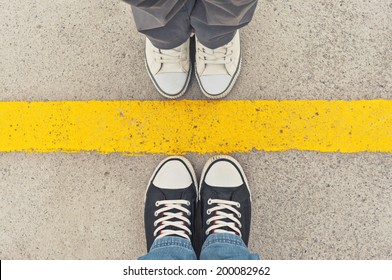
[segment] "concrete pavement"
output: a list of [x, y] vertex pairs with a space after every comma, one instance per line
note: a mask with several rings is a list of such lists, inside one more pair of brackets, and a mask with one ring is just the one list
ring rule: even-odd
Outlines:
[[[143, 196], [149, 177], [164, 155], [130, 157], [117, 154], [103, 155], [92, 153], [62, 154], [47, 154], [2, 153], [0, 159], [0, 259], [134, 259], [145, 252], [143, 221]], [[266, 259], [392, 259], [392, 158], [391, 154], [373, 153], [346, 154], [290, 151], [282, 153], [267, 153], [255, 151], [247, 154], [235, 154], [247, 173], [253, 194], [253, 218], [250, 248]], [[348, 1], [295, 1], [271, 0], [259, 2], [254, 21], [241, 32], [244, 51], [243, 72], [228, 99], [392, 99], [392, 6], [388, 0]], [[135, 30], [129, 7], [120, 1], [75, 1], [0, 1], [0, 100], [91, 100], [162, 99], [155, 90], [144, 69], [143, 52], [144, 39]], [[199, 176], [204, 163], [211, 155], [189, 154]], [[194, 78], [185, 99], [204, 99]]]

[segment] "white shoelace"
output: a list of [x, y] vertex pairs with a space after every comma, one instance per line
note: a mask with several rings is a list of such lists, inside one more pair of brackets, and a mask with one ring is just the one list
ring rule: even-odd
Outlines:
[[178, 47], [177, 48], [166, 50], [155, 48], [153, 51], [154, 55], [154, 59], [155, 61], [160, 63], [163, 64], [170, 63], [168, 64], [175, 63], [180, 63], [178, 62], [186, 59], [181, 59], [181, 49], [182, 48]]
[[[207, 220], [205, 224], [209, 225], [213, 223], [206, 231], [207, 236], [210, 232], [219, 233], [225, 233], [238, 234], [241, 238], [242, 236], [240, 229], [242, 227], [241, 222], [237, 219], [241, 217], [241, 213], [235, 208], [240, 208], [240, 203], [234, 201], [230, 201], [217, 199], [208, 199], [208, 205], [217, 204], [214, 207], [207, 209], [207, 214], [209, 215], [215, 211], [215, 215]], [[221, 229], [225, 227], [229, 228], [233, 231], [229, 231]], [[233, 213], [224, 212], [220, 210], [228, 210]], [[227, 220], [233, 221], [228, 223]]]
[[[157, 217], [162, 213], [162, 217], [154, 221], [154, 227], [158, 226], [154, 232], [154, 237], [159, 238], [170, 235], [176, 235], [190, 240], [189, 236], [193, 234], [190, 229], [191, 223], [189, 219], [184, 215], [185, 212], [187, 216], [191, 216], [191, 212], [186, 209], [183, 205], [189, 206], [190, 202], [186, 200], [163, 200], [155, 202], [155, 206], [159, 207], [159, 206], [163, 205], [163, 207], [155, 211], [154, 215]], [[178, 228], [178, 230], [172, 229], [164, 229], [170, 227]], [[173, 210], [180, 210], [174, 213]]]
[[204, 62], [206, 64], [226, 64], [232, 61], [233, 49], [232, 51], [233, 44], [234, 46], [233, 42], [230, 42], [230, 43], [219, 48], [214, 49], [210, 49], [204, 46], [202, 46], [198, 47], [198, 56], [199, 60]]

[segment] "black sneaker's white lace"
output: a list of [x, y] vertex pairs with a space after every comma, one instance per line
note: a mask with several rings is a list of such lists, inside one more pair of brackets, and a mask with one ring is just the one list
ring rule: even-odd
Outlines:
[[[191, 216], [191, 212], [182, 205], [190, 206], [190, 202], [186, 200], [162, 200], [155, 203], [155, 207], [163, 206], [154, 213], [155, 217], [161, 216], [160, 218], [154, 221], [154, 227], [157, 227], [154, 232], [154, 237], [159, 238], [170, 235], [176, 235], [185, 238], [189, 240], [192, 233], [190, 229], [191, 223], [187, 216]], [[173, 211], [178, 210], [177, 213]]]
[[[239, 202], [217, 199], [209, 199], [207, 203], [210, 205], [215, 205], [208, 209], [207, 210], [207, 214], [210, 215], [213, 213], [215, 214], [205, 222], [208, 225], [212, 224], [206, 231], [207, 236], [210, 232], [217, 233], [225, 233], [238, 234], [241, 238], [242, 236], [240, 229], [242, 228], [241, 223], [238, 218], [241, 218], [241, 213], [237, 210], [241, 206]], [[227, 229], [221, 229], [225, 227]], [[227, 230], [228, 227], [231, 230]]]

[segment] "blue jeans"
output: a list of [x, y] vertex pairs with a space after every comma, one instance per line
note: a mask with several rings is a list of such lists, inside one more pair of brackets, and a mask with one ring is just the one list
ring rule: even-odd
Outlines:
[[[208, 236], [202, 247], [200, 256], [200, 260], [259, 260], [259, 255], [255, 253], [250, 253], [247, 247], [240, 237], [236, 235], [225, 233], [221, 233], [217, 234], [212, 234]], [[173, 236], [168, 236], [162, 238], [156, 239], [151, 247], [150, 252], [138, 259], [140, 260], [194, 260], [198, 259], [190, 241], [184, 238]]]

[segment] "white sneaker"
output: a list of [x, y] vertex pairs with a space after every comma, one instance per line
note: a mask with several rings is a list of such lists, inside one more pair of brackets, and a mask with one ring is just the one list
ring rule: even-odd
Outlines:
[[201, 89], [206, 96], [210, 98], [216, 99], [225, 97], [231, 90], [240, 72], [241, 64], [241, 56], [239, 30], [237, 32], [233, 39], [227, 44], [221, 47], [214, 49], [210, 49], [206, 47], [196, 38], [196, 76]]
[[177, 48], [165, 50], [154, 47], [148, 38], [146, 39], [146, 65], [148, 73], [159, 93], [165, 97], [172, 99], [177, 98], [183, 95], [187, 89], [190, 81], [191, 71], [189, 49], [189, 39]]

